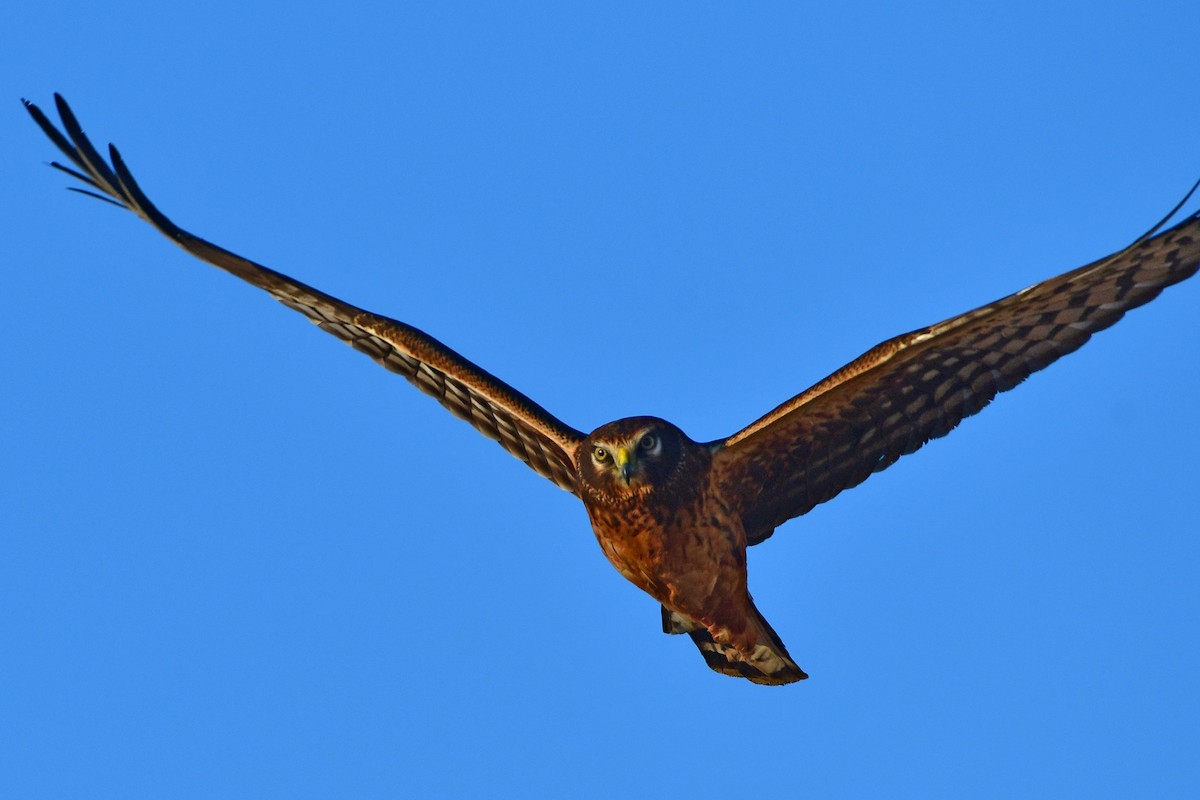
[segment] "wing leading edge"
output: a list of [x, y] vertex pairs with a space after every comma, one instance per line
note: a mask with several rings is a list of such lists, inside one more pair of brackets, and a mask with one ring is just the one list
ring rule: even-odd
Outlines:
[[192, 255], [226, 271], [263, 290], [288, 307], [298, 311], [320, 327], [404, 378], [536, 471], [566, 491], [578, 492], [573, 453], [584, 435], [555, 418], [536, 403], [427, 334], [407, 324], [363, 310], [206, 241], [178, 227], [151, 203], [138, 185], [115, 146], [109, 145], [111, 167], [90, 142], [63, 97], [54, 95], [65, 135], [32, 102], [22, 101], [36, 123], [75, 167], [54, 162], [50, 164], [85, 184], [88, 188], [70, 188], [133, 212]]
[[1124, 250], [938, 324], [889, 339], [730, 437], [715, 444], [714, 464], [728, 496], [744, 498], [741, 512], [750, 545], [765, 540], [782, 522], [805, 513], [953, 429], [962, 419], [979, 411], [999, 393], [1011, 389], [1032, 374], [1082, 346], [1095, 333], [1117, 323], [1127, 311], [1151, 301], [1166, 288], [1195, 274], [1200, 266], [1200, 211], [1158, 234], [1196, 190], [1194, 185], [1177, 207], [1153, 229]]

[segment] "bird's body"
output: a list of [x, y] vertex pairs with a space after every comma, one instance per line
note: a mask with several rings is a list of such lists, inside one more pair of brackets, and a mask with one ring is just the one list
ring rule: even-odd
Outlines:
[[[634, 417], [607, 424], [588, 436], [576, 454], [582, 489], [581, 496], [599, 544], [609, 561], [623, 576], [664, 605], [664, 631], [691, 634], [711, 665], [764, 683], [787, 683], [807, 677], [791, 659], [781, 641], [758, 612], [747, 589], [746, 536], [735, 506], [725, 497], [713, 466], [712, 446], [695, 443], [668, 421], [649, 417]], [[629, 475], [623, 480], [619, 474], [622, 465]]]
[[887, 340], [731, 436], [709, 443], [695, 443], [670, 422], [649, 416], [612, 421], [587, 435], [563, 423], [533, 401], [416, 328], [356, 307], [179, 229], [147, 199], [116, 150], [110, 146], [111, 167], [91, 144], [66, 103], [56, 97], [66, 136], [35, 105], [25, 103], [32, 117], [74, 166], [54, 165], [90, 187], [78, 190], [132, 211], [190, 253], [254, 285], [407, 380], [555, 484], [581, 498], [604, 555], [622, 575], [661, 603], [664, 632], [689, 634], [712, 670], [766, 684], [784, 684], [807, 678], [753, 603], [747, 585], [746, 548], [768, 539], [780, 524], [807, 512], [937, 438], [1036, 371], [1083, 345], [1094, 334], [1200, 269], [1200, 215], [1194, 214], [1159, 234], [1167, 219], [1126, 249], [940, 323]]

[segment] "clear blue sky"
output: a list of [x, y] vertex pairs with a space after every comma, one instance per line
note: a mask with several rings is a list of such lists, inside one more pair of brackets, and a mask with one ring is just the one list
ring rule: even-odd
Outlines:
[[0, 795], [11, 797], [714, 796], [1180, 796], [1200, 789], [1200, 545], [1195, 507], [1200, 279], [1171, 290], [938, 442], [785, 528], [751, 554], [751, 591], [812, 680], [770, 689], [711, 674], [687, 640], [660, 634], [657, 605], [618, 577], [598, 550], [581, 506], [395, 377], [254, 290], [185, 255], [132, 216], [62, 190], [67, 181], [41, 164], [56, 155], [17, 102], [65, 93], [94, 139], [117, 142], [151, 198], [186, 228], [355, 303], [423, 327], [583, 430], [631, 413], [660, 414], [701, 440], [730, 433], [886, 337], [950, 316], [1124, 246], [1163, 214], [1200, 174], [1200, 7], [1193, 3], [1081, 3], [785, 5], [742, 11], [727, 4], [393, 4], [87, 3], [69, 0], [14, 9], [0, 51], [5, 336], [0, 351]]

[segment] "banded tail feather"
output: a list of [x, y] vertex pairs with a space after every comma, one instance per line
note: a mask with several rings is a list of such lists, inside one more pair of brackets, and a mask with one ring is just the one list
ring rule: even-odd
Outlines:
[[757, 641], [752, 651], [747, 654], [730, 645], [717, 642], [707, 628], [690, 618], [663, 606], [661, 610], [663, 632], [671, 635], [688, 634], [709, 668], [723, 675], [745, 678], [760, 685], [783, 685], [807, 679], [808, 675], [792, 660], [781, 640], [762, 615], [754, 608], [757, 625]]

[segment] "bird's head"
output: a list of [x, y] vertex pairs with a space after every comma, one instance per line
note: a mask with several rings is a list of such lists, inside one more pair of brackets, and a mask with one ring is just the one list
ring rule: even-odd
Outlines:
[[645, 494], [670, 482], [684, 458], [688, 445], [695, 446], [677, 427], [663, 420], [651, 417], [634, 417], [609, 423], [592, 432], [579, 447], [576, 458], [578, 471], [586, 487], [614, 499]]

